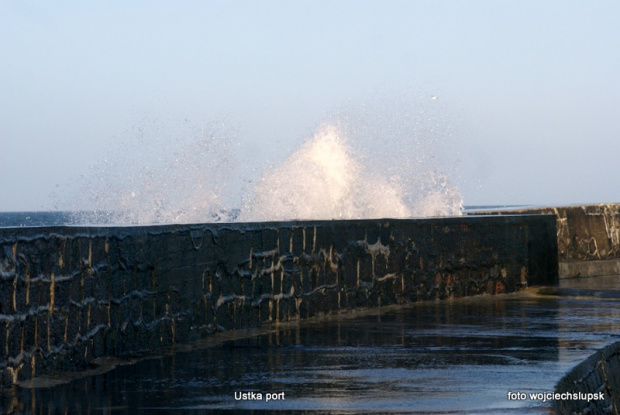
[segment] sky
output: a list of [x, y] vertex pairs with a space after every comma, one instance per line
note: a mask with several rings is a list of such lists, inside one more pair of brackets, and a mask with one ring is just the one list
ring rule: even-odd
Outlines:
[[[276, 162], [290, 154], [325, 120], [378, 104], [375, 130], [380, 133], [385, 112], [431, 114], [434, 121], [424, 125], [433, 141], [442, 133], [444, 151], [432, 154], [450, 167], [450, 178], [460, 189], [465, 205], [558, 204], [620, 202], [620, 1], [605, 1], [345, 1], [125, 1], [86, 2], [0, 1], [0, 211], [55, 209], [96, 166], [122, 153], [129, 161], [143, 153], [157, 159], [158, 151], [171, 151], [166, 141], [183, 132], [174, 128], [184, 122], [225, 132], [243, 168]], [[394, 152], [415, 151], [395, 145]], [[141, 132], [158, 132], [156, 140]]]

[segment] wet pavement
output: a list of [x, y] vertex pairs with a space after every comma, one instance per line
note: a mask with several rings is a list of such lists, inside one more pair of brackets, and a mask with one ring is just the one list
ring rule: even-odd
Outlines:
[[[358, 413], [457, 414], [550, 414], [551, 403], [529, 399], [529, 393], [549, 392], [567, 371], [598, 349], [620, 339], [620, 296], [612, 295], [602, 298], [593, 294], [604, 289], [613, 294], [620, 286], [620, 276], [595, 279], [563, 281], [559, 295], [537, 295], [535, 290], [503, 296], [486, 296], [392, 307], [284, 326], [268, 333], [228, 341], [209, 347], [118, 367], [106, 373], [47, 388], [19, 388], [0, 394], [0, 410], [30, 413], [142, 413], [163, 412], [236, 413], [255, 414], [276, 411], [281, 415], [289, 413], [320, 413], [343, 414]], [[525, 393], [528, 398], [521, 400], [508, 398], [509, 392]]]

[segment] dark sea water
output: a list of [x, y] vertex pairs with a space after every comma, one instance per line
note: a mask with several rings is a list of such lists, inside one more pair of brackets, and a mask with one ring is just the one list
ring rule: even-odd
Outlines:
[[[90, 218], [95, 217], [100, 219], [113, 216], [110, 213], [100, 212], [95, 213], [91, 212], [47, 211], [37, 211], [35, 212], [0, 212], [0, 227], [48, 226], [55, 226], [80, 223], [80, 218]], [[509, 206], [466, 206], [464, 210], [465, 213], [472, 211], [487, 210], [509, 209], [514, 208], [521, 208], [526, 207], [513, 205]], [[239, 209], [233, 209], [228, 212], [223, 211], [213, 220], [218, 222], [228, 219], [236, 220], [240, 212]]]
[[[525, 292], [500, 296], [488, 296], [387, 307], [321, 320], [269, 327], [266, 332], [237, 331], [235, 340], [218, 340], [217, 334], [193, 350], [119, 366], [103, 374], [77, 379], [52, 387], [27, 388], [17, 387], [0, 393], [0, 412], [47, 414], [82, 413], [133, 413], [292, 414], [362, 414], [366, 413], [415, 414], [550, 414], [552, 404], [534, 399], [509, 400], [509, 392], [535, 393], [552, 391], [558, 380], [569, 370], [597, 350], [620, 339], [620, 298], [613, 295], [606, 299], [583, 296], [544, 296], [531, 289]], [[579, 280], [563, 280], [561, 285], [578, 289], [603, 288], [612, 292], [620, 287], [620, 275]], [[59, 217], [23, 213], [12, 217], [13, 224], [26, 220], [33, 225], [59, 223]]]
[[[551, 403], [528, 399], [520, 401], [508, 399], [508, 392], [536, 393], [552, 391], [557, 381], [570, 369], [598, 349], [620, 339], [620, 301], [589, 298], [550, 297], [523, 292], [504, 296], [482, 296], [457, 300], [432, 302], [372, 310], [366, 313], [272, 328], [271, 332], [258, 335], [250, 331], [237, 333], [239, 338], [168, 356], [146, 360], [55, 387], [31, 389], [18, 387], [0, 396], [0, 408], [43, 413], [119, 413], [127, 414], [156, 412], [234, 414], [278, 413], [282, 415], [298, 413], [360, 414], [365, 413], [452, 414], [549, 414]], [[235, 399], [248, 392], [261, 393], [262, 400]], [[266, 402], [267, 393], [279, 398]]]
[[39, 212], [0, 212], [0, 227], [13, 227], [36, 226], [52, 226], [63, 225], [71, 222], [71, 212], [51, 211], [41, 211]]
[[[100, 211], [96, 212], [86, 211], [79, 212], [61, 211], [37, 211], [35, 212], [0, 212], [0, 227], [32, 227], [51, 226], [74, 225], [95, 225], [100, 224], [109, 225], [116, 224], [114, 220], [118, 216], [113, 212], [104, 212]], [[229, 222], [234, 221], [239, 217], [240, 209], [232, 209], [230, 210], [222, 210], [211, 215], [211, 222]]]

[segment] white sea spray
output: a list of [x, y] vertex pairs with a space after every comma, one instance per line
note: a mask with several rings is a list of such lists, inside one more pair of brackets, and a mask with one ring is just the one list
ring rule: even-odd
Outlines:
[[[450, 134], [424, 109], [414, 112], [400, 102], [396, 107], [404, 110], [367, 108], [363, 111], [353, 111], [354, 116], [342, 112], [328, 118], [293, 152], [259, 171], [246, 169], [236, 156], [242, 146], [239, 132], [221, 123], [198, 125], [186, 121], [179, 123], [149, 122], [129, 132], [125, 140], [83, 176], [82, 183], [70, 196], [73, 223], [96, 224], [206, 223], [211, 222], [355, 219], [454, 216], [462, 214], [463, 201], [458, 187], [453, 184], [448, 175], [450, 158], [442, 145], [444, 136]], [[254, 142], [266, 151], [272, 143]]]
[[323, 124], [313, 137], [308, 140], [293, 154], [280, 165], [267, 170], [257, 182], [250, 196], [245, 201], [240, 217], [243, 221], [256, 221], [302, 219], [332, 219], [401, 218], [416, 216], [443, 216], [460, 214], [461, 202], [458, 189], [448, 183], [445, 177], [432, 174], [422, 196], [412, 206], [406, 203], [407, 191], [400, 176], [385, 177], [366, 167], [347, 143], [347, 139], [338, 128], [330, 124]]

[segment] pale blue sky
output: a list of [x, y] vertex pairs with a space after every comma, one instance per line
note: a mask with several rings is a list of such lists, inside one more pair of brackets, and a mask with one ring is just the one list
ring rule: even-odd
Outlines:
[[273, 161], [291, 152], [320, 122], [342, 108], [361, 106], [377, 98], [389, 104], [390, 96], [405, 94], [411, 103], [426, 107], [425, 97], [438, 96], [433, 112], [444, 125], [451, 152], [445, 158], [459, 163], [451, 179], [459, 185], [466, 204], [558, 204], [592, 202], [620, 202], [620, 1], [259, 1], [255, 2], [155, 1], [57, 2], [1, 1], [0, 7], [0, 210], [46, 210], [53, 206], [50, 193], [67, 191], [123, 137], [147, 118], [164, 123], [187, 119], [200, 123], [227, 121], [233, 127], [244, 164], [250, 156]]

